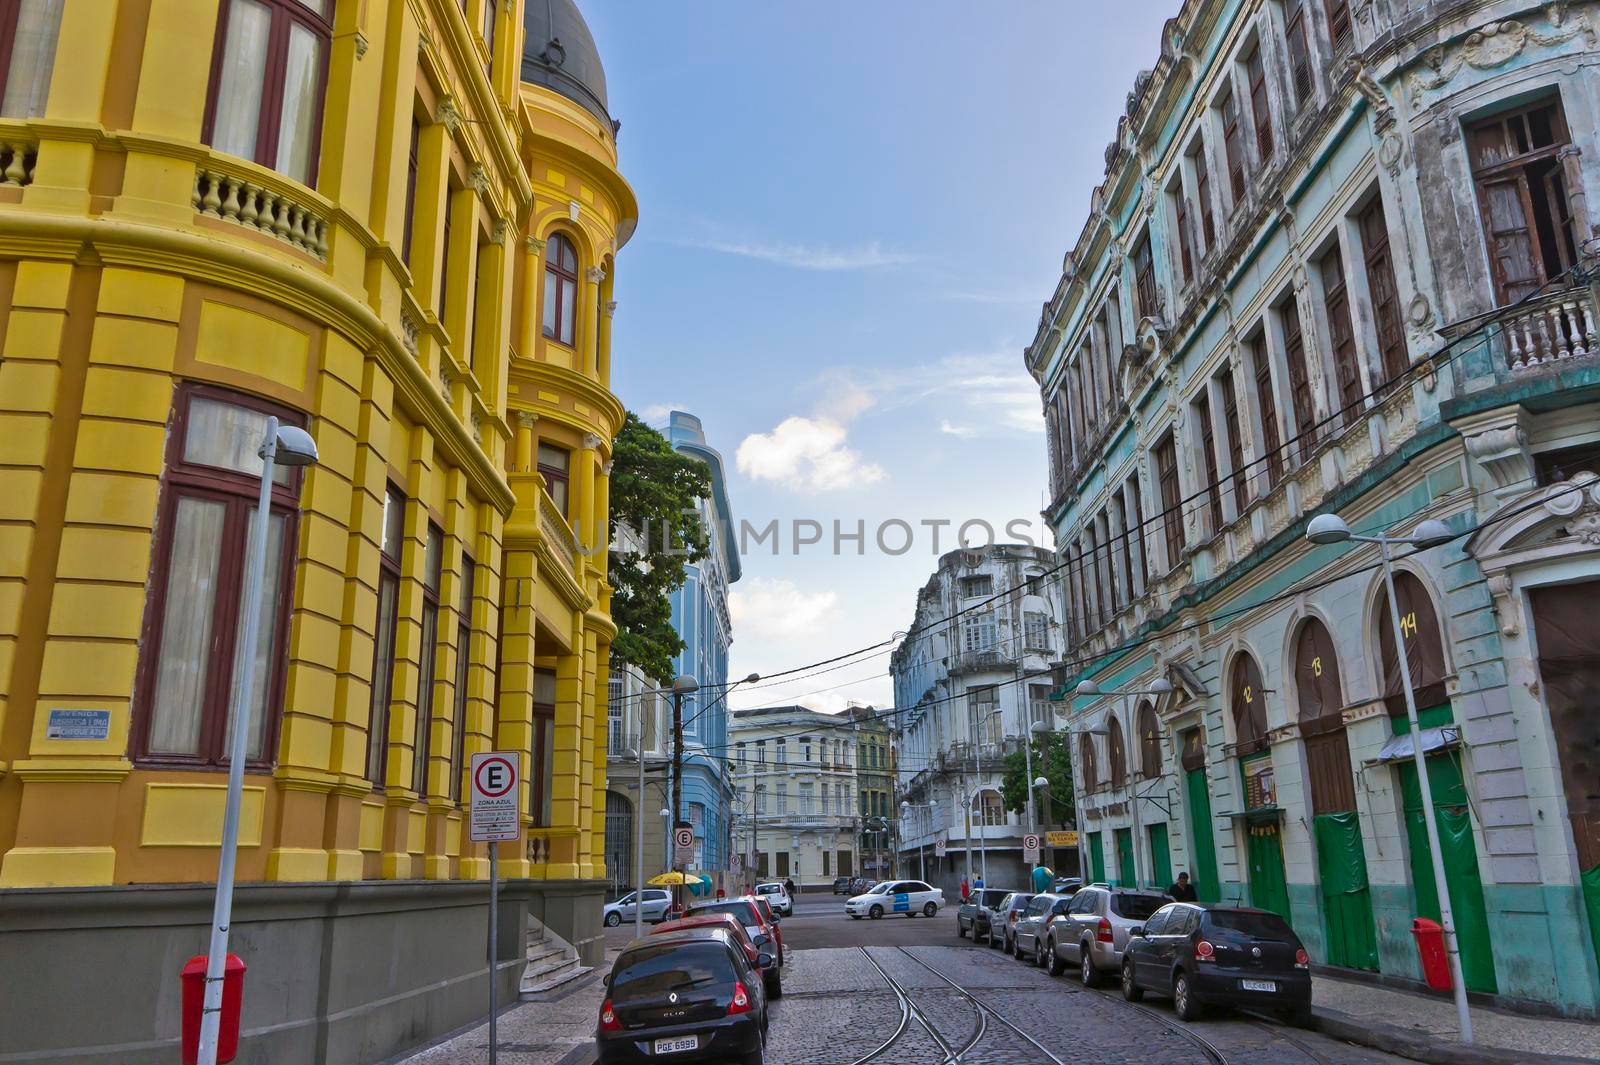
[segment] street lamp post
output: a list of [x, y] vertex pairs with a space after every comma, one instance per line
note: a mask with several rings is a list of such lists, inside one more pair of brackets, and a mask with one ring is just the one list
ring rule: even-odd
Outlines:
[[[671, 869], [682, 872], [676, 859], [674, 834], [676, 829], [683, 820], [682, 807], [683, 723], [682, 707], [683, 696], [699, 691], [698, 681], [692, 676], [684, 674], [675, 678], [672, 684], [673, 709], [672, 726], [673, 743], [672, 760], [671, 820], [668, 842]], [[682, 884], [674, 885], [676, 908], [682, 908]]]
[[[1137, 728], [1131, 717], [1131, 698], [1141, 695], [1160, 696], [1171, 694], [1173, 687], [1171, 682], [1161, 676], [1151, 683], [1150, 687], [1145, 689], [1124, 689], [1107, 691], [1102, 689], [1092, 680], [1084, 680], [1076, 687], [1076, 694], [1083, 696], [1121, 696], [1122, 718], [1128, 723], [1123, 733], [1137, 735]], [[1130, 799], [1133, 821], [1133, 839], [1132, 846], [1135, 863], [1135, 880], [1139, 880], [1139, 869], [1144, 863], [1140, 861], [1140, 846], [1141, 828], [1137, 787], [1132, 786]]]
[[277, 417], [268, 416], [258, 454], [262, 461], [257, 509], [252, 519], [243, 606], [244, 624], [237, 652], [230, 704], [229, 769], [212, 924], [208, 951], [197, 1061], [202, 1065], [215, 1065], [219, 1046], [225, 963], [229, 937], [251, 700], [255, 691], [254, 677], [270, 517], [271, 492], [275, 465], [296, 467], [313, 465], [318, 459], [315, 442], [306, 431], [294, 426], [280, 426]]
[[[969, 816], [968, 864], [970, 878], [970, 808], [975, 797], [980, 801], [978, 823], [980, 850], [980, 868], [979, 877], [987, 884], [985, 814], [985, 808], [981, 801], [984, 788], [981, 765], [981, 740], [974, 735], [973, 744], [977, 790], [976, 796], [972, 795], [967, 796]], [[988, 720], [1004, 711], [997, 706], [995, 709], [974, 720], [985, 729]]]
[[1305, 535], [1311, 543], [1322, 545], [1351, 541], [1378, 544], [1387, 595], [1388, 607], [1412, 741], [1412, 757], [1419, 785], [1432, 868], [1440, 910], [1444, 941], [1451, 973], [1460, 1038], [1463, 1043], [1473, 1043], [1472, 1025], [1460, 957], [1458, 938], [1448, 888], [1430, 783], [1427, 768], [1404, 634], [1398, 607], [1392, 566], [1391, 545], [1407, 544], [1419, 552], [1452, 540], [1455, 534], [1441, 521], [1432, 518], [1420, 522], [1411, 536], [1398, 537], [1353, 533], [1337, 514], [1321, 514], [1310, 520]]

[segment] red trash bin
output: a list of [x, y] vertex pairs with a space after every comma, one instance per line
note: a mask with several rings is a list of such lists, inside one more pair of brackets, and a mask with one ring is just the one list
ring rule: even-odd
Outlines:
[[1442, 926], [1434, 921], [1420, 917], [1413, 920], [1412, 931], [1417, 944], [1426, 983], [1432, 990], [1447, 991], [1452, 989], [1453, 983], [1444, 942]]
[[[182, 984], [182, 1011], [181, 1052], [183, 1065], [196, 1065], [203, 1007], [207, 955], [196, 955], [189, 960], [180, 972]], [[232, 1062], [237, 1055], [242, 999], [242, 984], [246, 966], [236, 954], [228, 953], [225, 958], [222, 1006], [217, 1061], [221, 1063]]]

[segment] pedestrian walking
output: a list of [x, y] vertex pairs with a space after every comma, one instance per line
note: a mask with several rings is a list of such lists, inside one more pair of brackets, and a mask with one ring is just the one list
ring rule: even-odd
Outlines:
[[1180, 872], [1175, 883], [1167, 888], [1167, 894], [1177, 901], [1197, 902], [1197, 893], [1191, 883], [1188, 872]]
[[785, 892], [793, 899], [796, 890], [793, 880], [786, 877], [784, 881]]
[[967, 901], [970, 893], [970, 889], [967, 881], [965, 877], [963, 877], [960, 886], [960, 893], [963, 902]]
[[974, 879], [973, 890], [980, 890], [984, 888], [984, 881], [981, 875], [980, 875]]

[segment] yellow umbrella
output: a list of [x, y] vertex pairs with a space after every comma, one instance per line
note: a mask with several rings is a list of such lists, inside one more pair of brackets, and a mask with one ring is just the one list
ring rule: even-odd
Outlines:
[[691, 878], [687, 876], [682, 872], [674, 870], [659, 874], [649, 879], [646, 883], [651, 886], [680, 886], [691, 882]]

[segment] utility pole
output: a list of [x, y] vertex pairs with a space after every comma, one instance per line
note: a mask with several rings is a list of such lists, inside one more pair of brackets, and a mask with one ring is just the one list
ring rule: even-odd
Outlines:
[[[685, 674], [677, 677], [673, 682], [672, 737], [673, 741], [672, 760], [671, 826], [673, 830], [683, 825], [682, 804], [683, 728], [682, 704], [684, 695], [698, 691], [699, 685], [694, 677]], [[682, 889], [682, 882], [676, 885], [676, 908], [683, 909]], [[673, 853], [672, 868], [681, 874], [684, 870]], [[669, 846], [675, 850], [674, 831], [669, 831]]]

